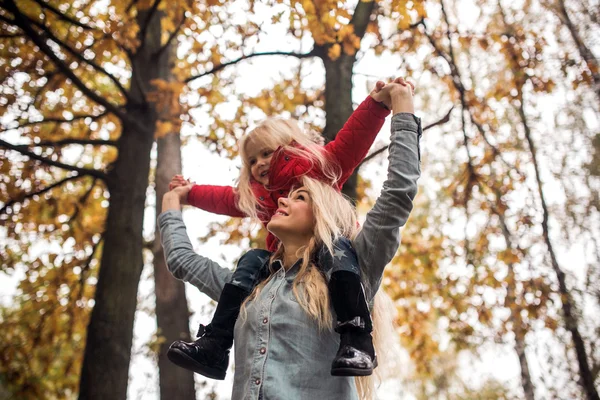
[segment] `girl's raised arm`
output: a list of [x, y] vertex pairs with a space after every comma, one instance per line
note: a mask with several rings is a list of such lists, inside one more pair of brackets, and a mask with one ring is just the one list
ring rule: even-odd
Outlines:
[[341, 130], [339, 131], [334, 140], [325, 145], [325, 150], [334, 160], [341, 167], [342, 173], [339, 183], [340, 187], [351, 176], [355, 168], [360, 164], [367, 154], [390, 111], [380, 103], [376, 101], [369, 95], [352, 114]]

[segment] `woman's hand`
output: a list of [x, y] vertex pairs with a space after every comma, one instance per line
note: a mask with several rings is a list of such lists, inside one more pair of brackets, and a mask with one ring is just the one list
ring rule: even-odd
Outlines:
[[162, 207], [162, 212], [170, 210], [181, 210], [181, 206], [187, 204], [187, 197], [190, 190], [195, 185], [190, 183], [186, 185], [176, 187], [168, 192], [163, 196]]
[[404, 112], [414, 114], [414, 106], [413, 101], [414, 89], [414, 85], [410, 82], [405, 81], [403, 78], [399, 77], [392, 82], [385, 86], [384, 90], [388, 90], [391, 101], [393, 114], [401, 113]]

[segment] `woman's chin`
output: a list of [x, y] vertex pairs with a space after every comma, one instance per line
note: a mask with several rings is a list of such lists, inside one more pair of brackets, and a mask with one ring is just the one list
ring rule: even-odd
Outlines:
[[279, 238], [278, 233], [282, 232], [281, 231], [281, 227], [278, 223], [271, 220], [267, 225], [266, 227], [268, 231], [274, 235]]

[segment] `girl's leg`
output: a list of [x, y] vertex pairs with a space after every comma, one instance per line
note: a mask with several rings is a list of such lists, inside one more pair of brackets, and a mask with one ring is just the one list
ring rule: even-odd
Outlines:
[[259, 272], [268, 261], [271, 253], [266, 250], [255, 249], [247, 252], [239, 260], [230, 283], [226, 283], [221, 294], [211, 323], [206, 326], [201, 325], [198, 334], [199, 339], [193, 342], [176, 341], [170, 347], [167, 353], [169, 359], [177, 365], [213, 379], [224, 379], [229, 359], [229, 351], [233, 344], [233, 330], [242, 304], [256, 284]]
[[341, 335], [340, 347], [332, 364], [331, 374], [338, 376], [362, 376], [371, 375], [373, 370], [377, 365], [376, 357], [372, 341], [372, 324], [371, 317], [363, 286], [360, 277], [360, 269], [356, 253], [348, 239], [340, 238], [334, 244], [334, 254], [330, 254], [325, 247], [321, 252], [317, 261], [321, 269], [330, 277], [328, 285], [331, 301], [337, 317], [336, 331]]

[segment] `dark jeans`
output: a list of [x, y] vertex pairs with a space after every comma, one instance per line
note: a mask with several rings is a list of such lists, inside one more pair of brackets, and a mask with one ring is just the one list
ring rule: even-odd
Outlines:
[[[272, 253], [266, 250], [260, 249], [252, 249], [245, 253], [240, 259], [234, 272], [230, 283], [250, 292], [261, 281], [269, 276], [268, 260]], [[322, 272], [326, 275], [327, 279], [336, 271], [347, 271], [352, 272], [360, 276], [360, 270], [356, 253], [349, 239], [345, 238], [340, 238], [334, 242], [333, 251], [332, 255], [324, 245], [317, 253], [315, 263]]]

